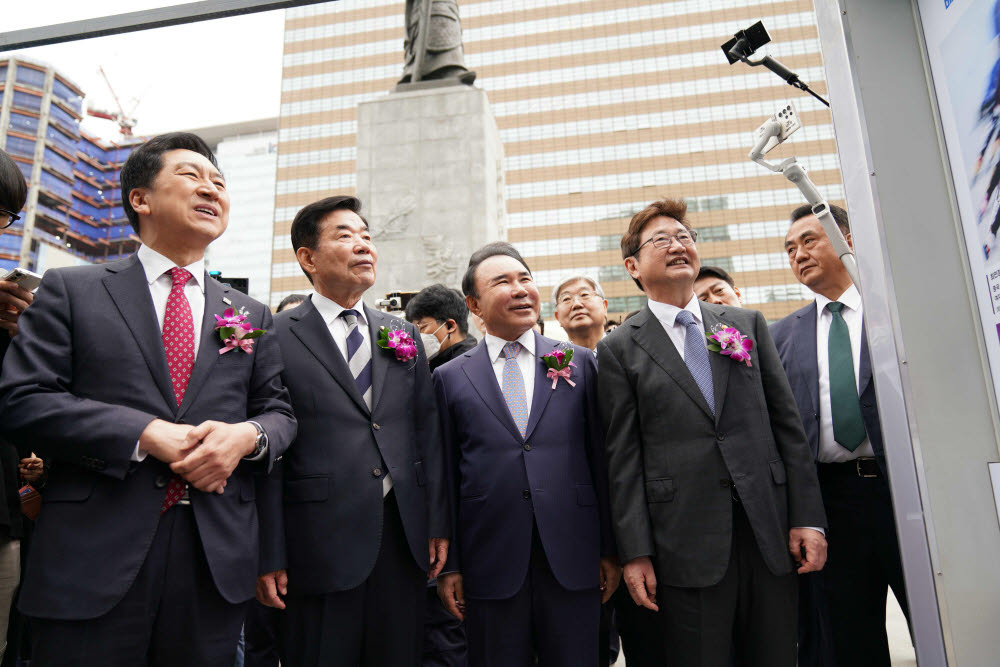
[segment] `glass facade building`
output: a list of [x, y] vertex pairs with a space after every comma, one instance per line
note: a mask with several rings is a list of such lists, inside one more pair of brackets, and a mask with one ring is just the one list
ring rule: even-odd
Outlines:
[[[804, 202], [795, 187], [747, 159], [754, 129], [791, 98], [806, 126], [768, 157], [797, 156], [829, 201], [842, 204], [843, 193], [829, 112], [818, 101], [793, 89], [767, 70], [728, 64], [719, 46], [736, 31], [762, 19], [773, 39], [769, 51], [822, 94], [826, 91], [811, 0], [752, 2], [744, 0], [695, 1], [607, 0], [463, 0], [460, 4], [466, 65], [479, 74], [475, 85], [487, 91], [504, 142], [508, 236], [533, 268], [546, 305], [542, 315], [552, 318], [551, 289], [565, 274], [588, 273], [601, 280], [609, 301], [609, 314], [616, 319], [646, 302], [623, 268], [619, 242], [631, 216], [652, 200], [665, 197], [686, 199], [691, 222], [699, 230], [701, 262], [730, 270], [743, 292], [745, 304], [776, 320], [803, 304], [812, 295], [794, 280], [782, 248], [790, 210]], [[332, 193], [352, 193], [355, 183], [356, 105], [388, 93], [402, 73], [403, 3], [393, 0], [340, 0], [286, 11], [272, 274], [272, 306], [287, 293], [309, 289], [291, 250], [287, 232], [295, 212], [305, 204]]]

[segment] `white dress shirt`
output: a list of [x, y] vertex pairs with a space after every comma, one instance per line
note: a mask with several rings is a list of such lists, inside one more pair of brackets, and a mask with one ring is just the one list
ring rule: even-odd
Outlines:
[[[861, 457], [874, 457], [874, 451], [867, 436], [853, 452], [839, 445], [835, 440], [832, 421], [828, 353], [829, 333], [833, 318], [832, 314], [826, 307], [832, 300], [818, 294], [816, 298], [817, 313], [816, 342], [819, 391], [819, 407], [820, 415], [818, 460], [825, 463], [844, 462]], [[860, 381], [859, 372], [863, 325], [862, 299], [856, 287], [852, 285], [836, 300], [845, 305], [841, 313], [848, 327], [856, 382]]]
[[[137, 258], [143, 268], [149, 288], [159, 328], [162, 332], [167, 301], [172, 288], [173, 281], [169, 271], [177, 265], [171, 260], [145, 245], [141, 245], [137, 252]], [[190, 306], [193, 326], [194, 355], [196, 359], [200, 343], [201, 327], [203, 323], [205, 299], [204, 294], [204, 284], [205, 276], [204, 257], [184, 268], [193, 276], [185, 285], [184, 292]], [[148, 453], [141, 449], [138, 442], [131, 458], [133, 461], [142, 462]]]
[[682, 360], [684, 359], [684, 350], [686, 339], [686, 327], [676, 322], [676, 318], [681, 310], [686, 310], [692, 313], [697, 324], [704, 330], [700, 301], [694, 294], [691, 299], [683, 309], [666, 303], [648, 300], [648, 304], [653, 314], [661, 324], [673, 343]]
[[[536, 368], [537, 364], [535, 354], [535, 337], [533, 329], [528, 329], [515, 341], [520, 343], [522, 347], [517, 356], [516, 361], [523, 377], [525, 398], [529, 419], [532, 403]], [[487, 333], [485, 339], [487, 350], [498, 384], [502, 393], [503, 381], [503, 367], [506, 362], [502, 352], [505, 345], [510, 342]]]
[[[347, 361], [347, 341], [348, 327], [346, 319], [339, 316], [343, 311], [349, 309], [318, 293], [314, 292], [311, 296], [313, 305], [321, 315], [345, 361]], [[364, 310], [363, 304], [360, 300], [352, 309], [358, 313], [358, 330], [364, 339], [366, 345], [371, 349], [370, 333]], [[376, 351], [372, 350], [372, 355]]]
[[[167, 301], [172, 287], [172, 278], [168, 271], [178, 265], [149, 247], [142, 245], [137, 252], [137, 257], [144, 270], [149, 287], [159, 328], [162, 332]], [[183, 268], [191, 273], [192, 277], [185, 286], [184, 293], [190, 306], [194, 332], [194, 353], [196, 358], [198, 353], [205, 306], [205, 264], [203, 258]]]
[[[339, 316], [345, 310], [353, 310], [358, 313], [358, 329], [370, 351], [372, 356], [378, 353], [390, 353], [384, 349], [375, 350], [371, 343], [368, 324], [365, 316], [363, 302], [359, 301], [349, 309], [326, 297], [314, 291], [311, 296], [312, 302], [326, 324], [334, 341], [346, 362], [347, 358], [347, 345], [348, 325], [346, 319]], [[393, 483], [386, 466], [386, 473], [382, 479], [383, 497], [391, 490]]]

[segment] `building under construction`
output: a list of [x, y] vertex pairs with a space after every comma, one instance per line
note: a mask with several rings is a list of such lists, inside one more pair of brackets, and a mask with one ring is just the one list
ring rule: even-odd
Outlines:
[[49, 66], [21, 58], [0, 59], [0, 147], [16, 161], [29, 185], [28, 201], [20, 219], [0, 236], [0, 268], [8, 269], [18, 265], [40, 272], [53, 267], [113, 260], [134, 252], [139, 242], [126, 219], [120, 200], [119, 171], [130, 152], [144, 140], [127, 136], [114, 143], [89, 136], [81, 131], [84, 92], [70, 80]]

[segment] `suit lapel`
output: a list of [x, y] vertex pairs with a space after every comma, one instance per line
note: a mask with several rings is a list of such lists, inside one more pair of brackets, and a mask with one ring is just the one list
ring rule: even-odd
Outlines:
[[365, 315], [368, 322], [372, 362], [372, 413], [378, 405], [383, 392], [386, 374], [388, 370], [390, 361], [400, 364], [389, 351], [381, 349], [377, 344], [379, 328], [383, 326], [389, 326], [389, 317], [380, 311], [374, 310], [364, 306]]
[[539, 422], [554, 391], [551, 382], [546, 376], [546, 367], [541, 361], [542, 356], [559, 347], [559, 343], [553, 340], [544, 337], [535, 332], [535, 362], [534, 385], [532, 403], [529, 414], [529, 419], [526, 429], [525, 439], [530, 437], [535, 427]]
[[640, 314], [631, 319], [638, 321], [633, 324], [631, 334], [636, 343], [646, 351], [650, 356], [709, 417], [714, 419], [712, 412], [689, 370], [677, 351], [672, 341], [658, 320], [647, 305]]
[[797, 331], [793, 341], [795, 367], [801, 370], [805, 380], [814, 414], [819, 414], [818, 377], [818, 363], [817, 358], [818, 352], [816, 343], [817, 329], [817, 313], [815, 300], [810, 307], [797, 315], [798, 323]]
[[163, 346], [161, 334], [145, 273], [141, 264], [135, 255], [121, 263], [107, 265], [109, 273], [102, 281], [136, 341], [147, 364], [155, 384], [172, 411], [176, 411], [177, 407]]
[[[730, 373], [735, 362], [725, 355], [709, 351], [709, 356], [713, 379], [716, 423], [723, 411]], [[712, 305], [702, 302], [701, 308], [704, 330], [709, 333], [716, 325], [732, 326], [732, 323], [724, 320], [726, 310], [722, 306], [717, 313]]]
[[333, 339], [323, 318], [313, 304], [311, 298], [307, 300], [293, 311], [291, 318], [294, 322], [289, 329], [313, 355], [363, 412], [368, 413], [368, 409], [346, 362]]
[[462, 367], [471, 384], [480, 397], [490, 410], [515, 438], [519, 440], [523, 439], [510, 413], [497, 381], [485, 342], [481, 342], [469, 355]]
[[[205, 301], [198, 353], [187, 388], [177, 416], [179, 420], [191, 405], [207, 380], [213, 367], [218, 360], [221, 343], [215, 333], [215, 314], [221, 314], [231, 306], [223, 301], [229, 292], [229, 288], [208, 277], [207, 272], [204, 277], [205, 285]], [[241, 350], [234, 350], [227, 354], [240, 354]]]

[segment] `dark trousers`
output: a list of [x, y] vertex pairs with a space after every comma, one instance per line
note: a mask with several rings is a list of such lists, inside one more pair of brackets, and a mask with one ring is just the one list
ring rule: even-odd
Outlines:
[[535, 528], [533, 532], [532, 549], [528, 571], [521, 589], [511, 598], [496, 600], [466, 598], [466, 625], [470, 667], [533, 667], [537, 655], [538, 667], [579, 667], [597, 664], [598, 656], [598, 638], [600, 607], [600, 590], [568, 591], [560, 585], [550, 567]]
[[394, 492], [389, 492], [384, 505], [382, 540], [374, 568], [366, 581], [356, 588], [321, 595], [287, 596], [281, 631], [282, 667], [413, 667], [420, 664], [426, 597], [426, 573], [418, 567], [408, 546]]
[[628, 667], [661, 667], [667, 663], [660, 622], [657, 613], [635, 604], [623, 580], [609, 601], [614, 607], [616, 624], [621, 643], [621, 650], [624, 652]]
[[232, 667], [246, 604], [230, 604], [219, 594], [210, 573], [190, 506], [177, 505], [161, 516], [150, 550], [131, 587], [122, 600], [108, 613], [95, 619], [75, 620], [32, 619], [33, 667], [142, 667], [175, 667], [179, 665], [195, 665], [206, 667]]
[[468, 663], [465, 628], [464, 624], [446, 609], [438, 596], [437, 587], [433, 583], [426, 588], [427, 602], [424, 632], [422, 667], [467, 667]]
[[819, 479], [828, 520], [828, 561], [822, 573], [823, 589], [828, 607], [837, 666], [846, 667], [889, 667], [890, 661], [885, 615], [888, 590], [890, 586], [909, 622], [909, 615], [889, 488], [883, 477], [858, 477], [855, 464], [818, 464]]
[[281, 611], [252, 600], [248, 606], [244, 626], [244, 667], [279, 667], [278, 638], [278, 625]]
[[734, 501], [732, 543], [729, 566], [721, 581], [712, 586], [701, 588], [683, 588], [657, 585], [661, 641], [670, 667], [725, 667], [735, 662], [742, 667], [796, 667], [798, 583], [795, 573], [781, 576], [772, 574], [763, 560], [742, 504]]

